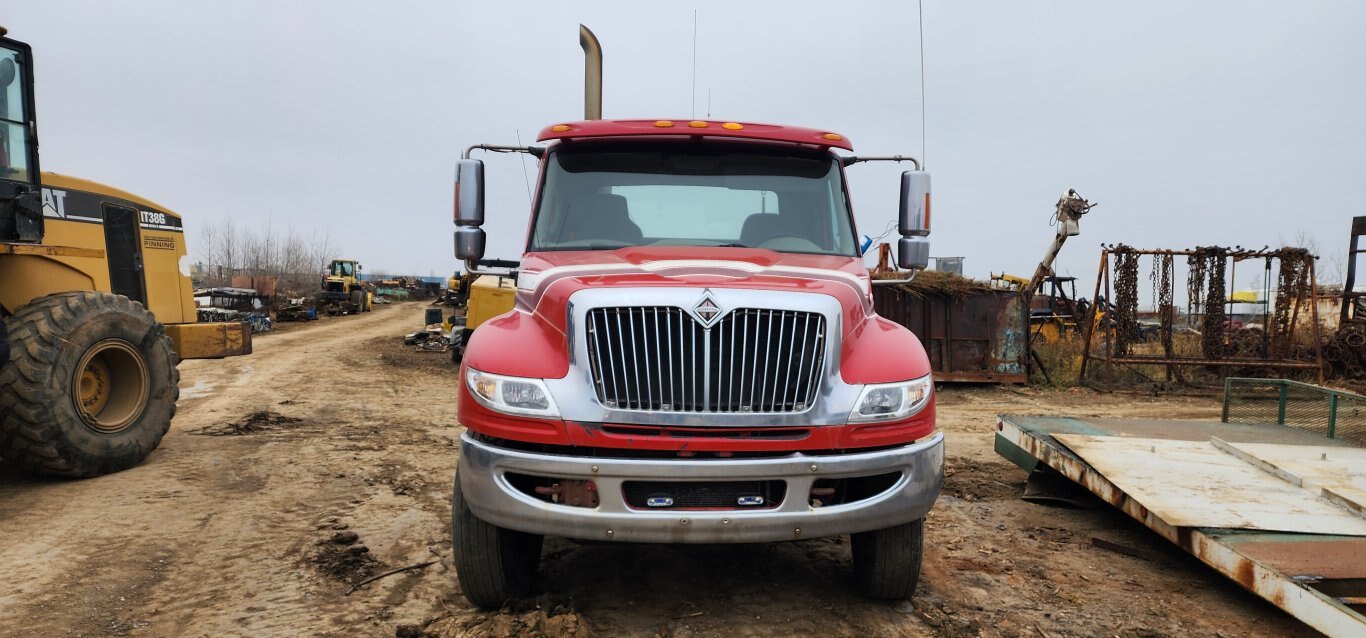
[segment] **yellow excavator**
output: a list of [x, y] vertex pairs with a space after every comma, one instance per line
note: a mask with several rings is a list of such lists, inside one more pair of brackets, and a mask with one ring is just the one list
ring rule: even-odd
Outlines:
[[1031, 342], [1035, 344], [1050, 343], [1080, 335], [1080, 329], [1089, 314], [1097, 327], [1106, 321], [1106, 309], [1103, 305], [1095, 309], [1093, 316], [1087, 301], [1077, 299], [1075, 292], [1075, 277], [1058, 277], [1052, 270], [1052, 264], [1068, 238], [1079, 235], [1079, 220], [1096, 205], [1083, 198], [1073, 189], [1069, 189], [1057, 201], [1053, 218], [1056, 228], [1055, 236], [1032, 276], [1027, 278], [1002, 273], [990, 275], [992, 284], [999, 288], [1020, 290], [1030, 305], [1030, 322]]
[[177, 406], [180, 360], [244, 355], [251, 353], [251, 332], [245, 323], [197, 323], [181, 216], [163, 206], [124, 191], [87, 180], [40, 171], [31, 48], [11, 38], [0, 27], [0, 319], [0, 459], [36, 473], [68, 477], [88, 477], [118, 471], [140, 463], [160, 444]]

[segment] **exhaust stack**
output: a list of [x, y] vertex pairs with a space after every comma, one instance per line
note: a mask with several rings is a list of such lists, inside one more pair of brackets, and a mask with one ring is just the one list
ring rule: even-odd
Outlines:
[[591, 30], [580, 24], [579, 41], [585, 55], [584, 108], [584, 119], [589, 120], [602, 120], [602, 50], [598, 40]]

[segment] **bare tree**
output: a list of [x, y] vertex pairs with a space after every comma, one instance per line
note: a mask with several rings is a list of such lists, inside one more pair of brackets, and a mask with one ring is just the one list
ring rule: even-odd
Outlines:
[[277, 278], [277, 288], [280, 292], [293, 295], [307, 294], [317, 289], [321, 270], [332, 257], [333, 247], [328, 233], [315, 231], [306, 235], [288, 226], [282, 232], [269, 221], [263, 227], [240, 229], [228, 218], [220, 222], [202, 226], [194, 242], [196, 259], [202, 264], [207, 276], [205, 283], [216, 286], [230, 284], [233, 275], [272, 276]]

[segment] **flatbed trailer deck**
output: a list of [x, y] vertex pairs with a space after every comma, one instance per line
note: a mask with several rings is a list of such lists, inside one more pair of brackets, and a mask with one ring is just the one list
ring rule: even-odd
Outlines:
[[1054, 470], [1127, 514], [1229, 578], [1327, 636], [1366, 636], [1366, 536], [1180, 526], [1167, 523], [1136, 497], [1122, 489], [1054, 436], [1081, 435], [1175, 441], [1208, 441], [1216, 439], [1237, 444], [1277, 444], [1351, 448], [1342, 443], [1301, 430], [1277, 425], [1251, 425], [1201, 421], [1002, 415], [998, 418], [995, 450], [1028, 472]]

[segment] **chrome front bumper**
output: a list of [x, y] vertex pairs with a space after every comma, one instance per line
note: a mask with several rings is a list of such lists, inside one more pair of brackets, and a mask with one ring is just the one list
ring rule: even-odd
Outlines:
[[[844, 455], [814, 456], [797, 453], [781, 458], [739, 459], [637, 459], [589, 458], [526, 452], [493, 446], [465, 434], [461, 439], [459, 485], [470, 508], [479, 519], [504, 528], [552, 536], [609, 541], [660, 543], [739, 543], [807, 539], [886, 528], [924, 518], [939, 495], [943, 479], [943, 435], [939, 433], [904, 447]], [[624, 500], [621, 483], [630, 480], [785, 480], [788, 494], [777, 508], [759, 510], [658, 511], [631, 509]], [[595, 481], [600, 501], [595, 509], [550, 503], [524, 493], [508, 483], [506, 472]], [[900, 470], [903, 474], [888, 490], [856, 502], [812, 508], [807, 497], [815, 480], [867, 476]]]

